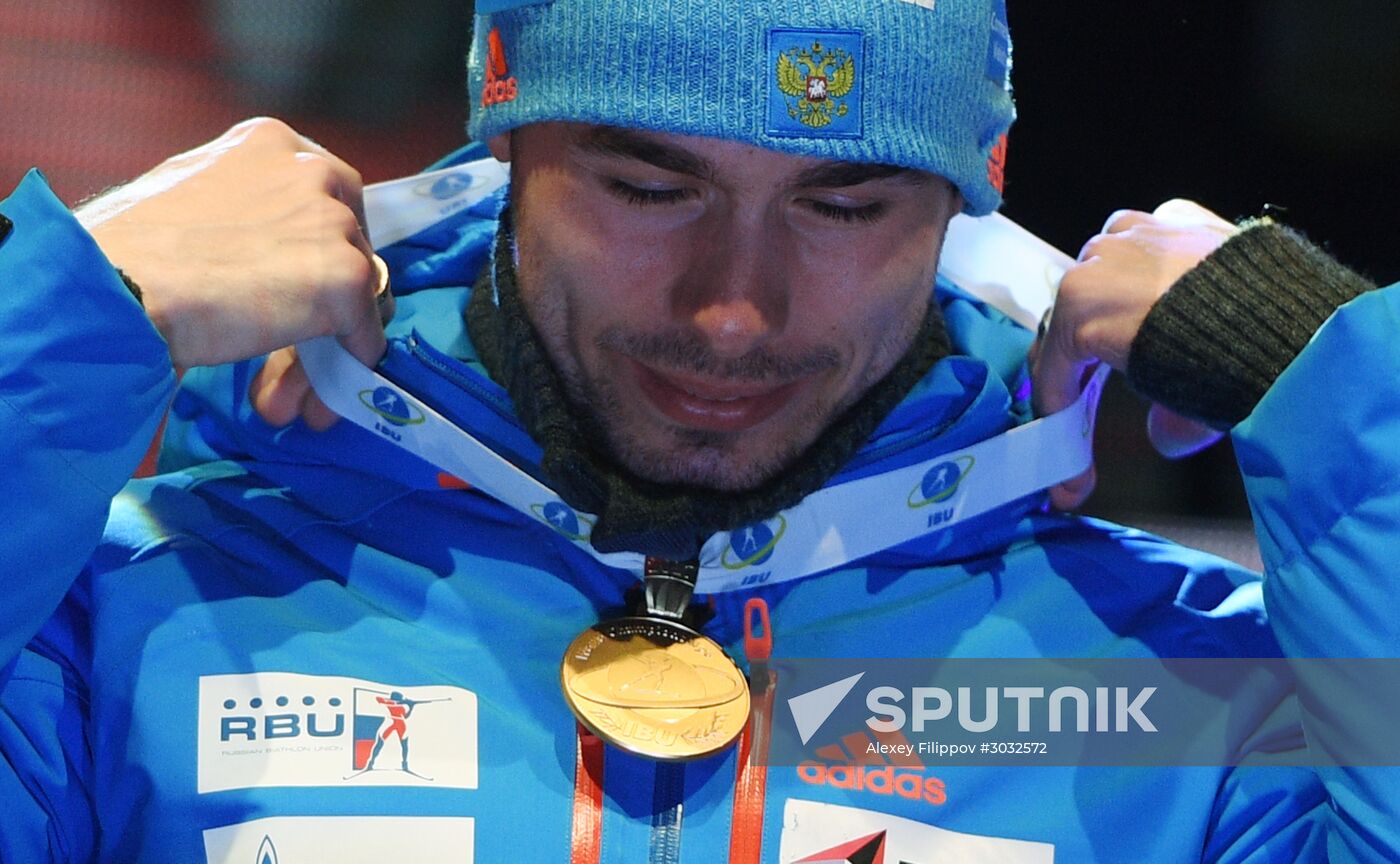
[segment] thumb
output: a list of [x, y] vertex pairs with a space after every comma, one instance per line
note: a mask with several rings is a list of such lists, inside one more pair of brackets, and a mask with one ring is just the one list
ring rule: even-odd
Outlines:
[[[1092, 461], [1083, 473], [1052, 487], [1049, 491], [1051, 507], [1063, 511], [1075, 510], [1088, 499], [1096, 487], [1097, 478], [1096, 467]], [[1085, 386], [1091, 387], [1091, 392], [1084, 394], [1083, 419], [1085, 435], [1092, 436], [1096, 417], [1103, 390], [1101, 381], [1091, 381], [1093, 374], [1101, 365], [1097, 363], [1091, 363], [1083, 372], [1078, 389], [1082, 392]], [[1093, 452], [1091, 439], [1089, 452]]]
[[1064, 347], [1065, 340], [1051, 325], [1052, 314], [1048, 312], [1028, 355], [1033, 384], [1032, 405], [1037, 416], [1047, 416], [1065, 408], [1077, 400], [1082, 390], [1087, 371], [1098, 364], [1095, 359], [1082, 357]]
[[[1028, 355], [1033, 380], [1032, 403], [1036, 416], [1048, 416], [1072, 405], [1080, 396], [1087, 380], [1099, 363], [1095, 358], [1086, 358], [1066, 347], [1069, 342], [1061, 330], [1054, 327], [1052, 309], [1042, 321], [1037, 337]], [[1096, 470], [1092, 464], [1085, 472], [1050, 489], [1050, 504], [1057, 510], [1073, 510], [1086, 501], [1096, 486]], [[1097, 410], [1098, 395], [1088, 408], [1091, 418]]]

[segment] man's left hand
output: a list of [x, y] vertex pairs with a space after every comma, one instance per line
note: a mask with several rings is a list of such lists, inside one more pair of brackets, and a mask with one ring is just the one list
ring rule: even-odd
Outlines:
[[[1030, 351], [1036, 413], [1043, 416], [1067, 407], [1078, 398], [1090, 374], [1101, 362], [1125, 373], [1130, 347], [1150, 309], [1179, 279], [1239, 230], [1235, 225], [1193, 202], [1173, 199], [1152, 213], [1124, 210], [1111, 215], [1101, 232], [1084, 245], [1077, 262], [1062, 278], [1053, 314]], [[1148, 431], [1154, 447], [1171, 459], [1191, 454], [1216, 441], [1220, 433], [1154, 403], [1149, 414]], [[1093, 490], [1096, 474], [1092, 467], [1082, 475], [1051, 489], [1052, 505], [1064, 511], [1079, 506]]]

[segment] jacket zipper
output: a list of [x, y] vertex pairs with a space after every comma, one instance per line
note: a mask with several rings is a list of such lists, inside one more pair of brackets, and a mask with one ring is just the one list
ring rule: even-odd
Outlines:
[[488, 392], [468, 376], [444, 363], [423, 349], [416, 337], [411, 337], [405, 341], [412, 355], [444, 378], [493, 410], [499, 415], [514, 422], [518, 422], [509, 407], [509, 403], [494, 393]]
[[680, 864], [681, 854], [682, 820], [684, 807], [685, 773], [685, 764], [670, 762], [657, 762], [654, 767], [653, 805], [647, 864]]
[[746, 603], [744, 612], [745, 652], [750, 662], [750, 675], [753, 696], [750, 720], [741, 737], [737, 759], [729, 857], [728, 864], [761, 864], [764, 825], [768, 748], [771, 733], [773, 705], [777, 684], [777, 673], [767, 667], [771, 657], [773, 640], [768, 604], [761, 598], [751, 598]]

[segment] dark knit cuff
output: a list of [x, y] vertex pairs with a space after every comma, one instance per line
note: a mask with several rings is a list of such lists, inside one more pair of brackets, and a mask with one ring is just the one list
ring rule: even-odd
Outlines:
[[1127, 373], [1131, 384], [1139, 393], [1178, 412], [1221, 429], [1228, 429], [1248, 416], [1272, 384], [1337, 308], [1375, 286], [1340, 264], [1291, 229], [1263, 220], [1247, 226], [1174, 284], [1151, 309], [1130, 348]]

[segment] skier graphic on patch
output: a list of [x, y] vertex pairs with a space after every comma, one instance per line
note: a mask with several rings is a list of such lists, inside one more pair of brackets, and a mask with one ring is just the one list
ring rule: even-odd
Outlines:
[[410, 719], [417, 706], [450, 700], [446, 699], [416, 700], [409, 699], [400, 691], [385, 692], [356, 688], [355, 705], [354, 776], [376, 770], [388, 770], [377, 764], [390, 738], [397, 738], [399, 770], [426, 780], [432, 779], [412, 770], [410, 766]]
[[383, 749], [385, 743], [391, 735], [398, 735], [402, 759], [402, 770], [409, 771], [408, 756], [409, 743], [408, 738], [407, 721], [417, 703], [406, 699], [400, 691], [393, 691], [388, 698], [381, 696], [374, 697], [378, 703], [386, 706], [387, 714], [371, 753], [366, 770], [373, 770], [377, 759]]

